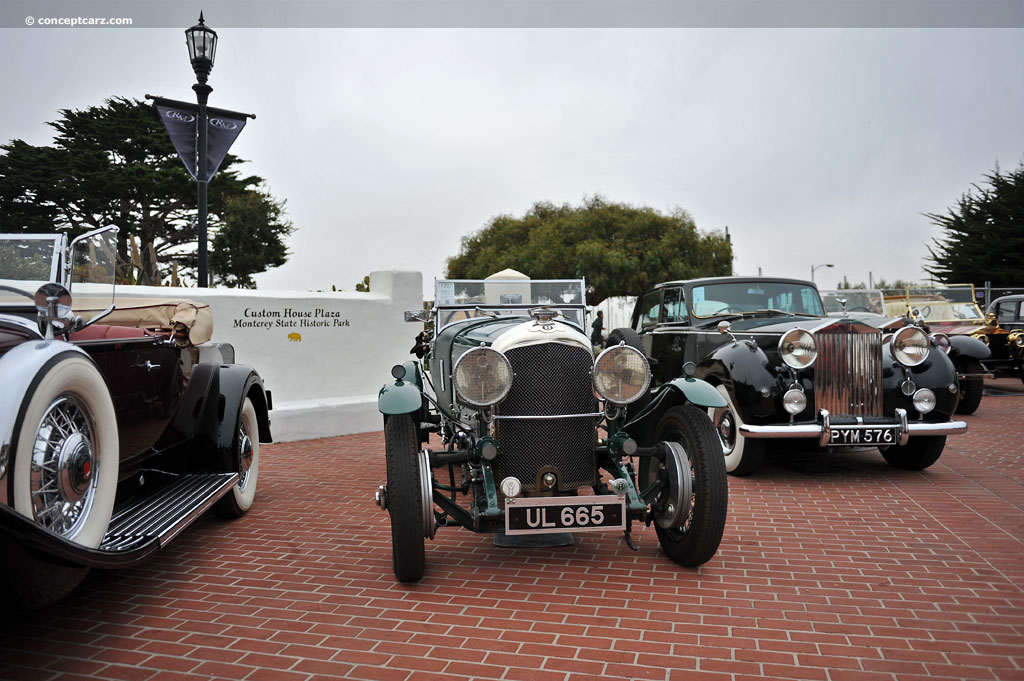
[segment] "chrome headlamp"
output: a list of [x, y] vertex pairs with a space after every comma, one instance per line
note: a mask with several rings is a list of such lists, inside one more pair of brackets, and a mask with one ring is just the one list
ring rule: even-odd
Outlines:
[[935, 333], [930, 337], [934, 345], [945, 354], [949, 353], [951, 346], [951, 342], [948, 336], [942, 333]]
[[896, 360], [905, 366], [910, 367], [918, 366], [927, 358], [929, 351], [929, 338], [923, 330], [915, 326], [907, 326], [900, 329], [893, 334], [891, 341], [892, 352]]
[[784, 334], [780, 340], [778, 348], [782, 359], [785, 364], [795, 369], [802, 369], [811, 366], [816, 359], [817, 351], [813, 335], [802, 329], [794, 328]]
[[622, 344], [605, 349], [596, 359], [594, 370], [594, 386], [598, 394], [608, 402], [618, 405], [624, 405], [634, 402], [644, 394], [650, 385], [651, 379], [651, 371], [647, 360], [643, 353], [632, 347]]
[[455, 363], [453, 374], [453, 383], [460, 399], [467, 404], [480, 407], [493, 405], [505, 398], [512, 384], [512, 368], [507, 358], [500, 352], [488, 347], [478, 347], [465, 352]]

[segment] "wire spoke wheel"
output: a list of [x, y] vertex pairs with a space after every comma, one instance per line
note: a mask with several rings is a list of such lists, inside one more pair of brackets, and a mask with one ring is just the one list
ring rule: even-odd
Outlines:
[[93, 505], [97, 492], [100, 462], [95, 455], [94, 424], [88, 410], [75, 395], [62, 394], [50, 404], [36, 430], [29, 477], [33, 516], [38, 523], [60, 535], [72, 539], [78, 534]]

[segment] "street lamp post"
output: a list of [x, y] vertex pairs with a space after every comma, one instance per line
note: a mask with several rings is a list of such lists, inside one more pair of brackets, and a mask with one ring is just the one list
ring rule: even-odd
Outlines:
[[198, 287], [208, 287], [207, 216], [207, 195], [208, 181], [207, 154], [208, 150], [207, 137], [208, 116], [207, 111], [208, 98], [213, 89], [206, 83], [214, 64], [217, 42], [217, 33], [206, 26], [201, 12], [198, 23], [185, 31], [191, 64], [198, 82], [191, 87], [197, 94], [198, 112], [198, 159], [196, 168], [198, 199]]
[[811, 267], [811, 279], [812, 283], [815, 281], [814, 274], [816, 270], [822, 267], [826, 267], [830, 268], [834, 267], [834, 264], [818, 264], [820, 265], [815, 265]]

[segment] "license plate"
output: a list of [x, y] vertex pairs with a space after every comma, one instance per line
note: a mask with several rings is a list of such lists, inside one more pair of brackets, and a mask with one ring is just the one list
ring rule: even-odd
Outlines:
[[505, 514], [506, 535], [588, 531], [614, 529], [625, 529], [625, 498], [620, 496], [598, 495], [555, 498], [528, 498], [506, 499]]
[[833, 446], [865, 446], [892, 445], [897, 443], [897, 428], [893, 427], [839, 426], [832, 426], [829, 443]]

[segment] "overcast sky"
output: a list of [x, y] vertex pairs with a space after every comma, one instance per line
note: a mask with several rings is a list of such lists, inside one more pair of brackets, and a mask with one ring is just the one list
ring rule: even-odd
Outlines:
[[[924, 280], [925, 245], [941, 233], [921, 213], [942, 212], [997, 164], [1008, 170], [1024, 161], [1024, 29], [467, 29], [223, 28], [208, 10], [206, 20], [220, 35], [210, 105], [256, 114], [231, 150], [249, 162], [246, 170], [264, 177], [296, 226], [289, 263], [256, 278], [261, 288], [352, 290], [365, 273], [381, 269], [421, 270], [428, 290], [463, 238], [500, 213], [521, 215], [537, 200], [578, 204], [589, 194], [667, 212], [679, 207], [691, 212], [700, 230], [730, 229], [737, 273], [809, 278], [812, 265], [834, 263], [815, 274], [821, 287], [876, 278]], [[183, 11], [179, 28], [0, 28], [0, 82], [6, 95], [0, 114], [0, 138], [47, 144], [59, 108], [86, 108], [114, 95], [141, 98], [146, 93], [192, 101], [192, 77], [182, 31], [196, 19]]]

